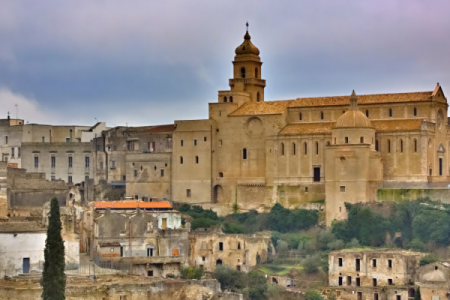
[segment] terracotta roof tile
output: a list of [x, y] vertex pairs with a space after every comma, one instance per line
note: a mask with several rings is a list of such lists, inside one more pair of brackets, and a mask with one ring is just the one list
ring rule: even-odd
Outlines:
[[138, 205], [141, 209], [172, 209], [172, 207], [169, 202], [150, 202], [128, 201], [103, 201], [101, 202], [93, 202], [95, 209], [104, 209], [108, 208], [115, 209], [136, 209]]
[[[329, 106], [342, 106], [349, 105], [350, 95], [345, 96], [318, 97], [306, 98], [298, 98], [294, 100], [275, 101], [257, 102], [247, 102], [228, 116], [265, 115], [274, 114], [282, 114], [287, 108], [302, 107]], [[425, 92], [399, 93], [383, 94], [361, 95], [357, 95], [358, 99], [358, 104], [370, 104], [393, 103], [397, 103], [421, 101], [431, 101], [433, 91], [427, 91]]]
[[300, 123], [290, 124], [285, 127], [281, 130], [279, 134], [281, 135], [302, 134], [322, 134], [331, 133], [331, 131], [335, 124], [335, 122], [327, 122], [325, 123]]
[[416, 130], [421, 129], [421, 126], [424, 120], [425, 119], [397, 119], [395, 120], [373, 120], [371, 121], [372, 125], [378, 133], [379, 132], [386, 131], [409, 130]]

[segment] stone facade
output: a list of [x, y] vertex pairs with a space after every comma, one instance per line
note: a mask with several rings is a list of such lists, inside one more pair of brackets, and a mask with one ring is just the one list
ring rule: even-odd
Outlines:
[[207, 229], [202, 228], [190, 233], [189, 238], [190, 250], [189, 261], [189, 265], [203, 268], [206, 272], [213, 272], [217, 265], [228, 265], [238, 270], [246, 272], [250, 271], [257, 263], [257, 256], [259, 255], [261, 263], [266, 262], [268, 251], [272, 251], [272, 246], [270, 236], [259, 235], [227, 234], [222, 233], [221, 230]]
[[437, 262], [422, 266], [417, 269], [415, 285], [420, 286], [421, 297], [425, 300], [448, 300], [450, 295], [449, 296], [450, 288], [450, 263], [446, 262]]

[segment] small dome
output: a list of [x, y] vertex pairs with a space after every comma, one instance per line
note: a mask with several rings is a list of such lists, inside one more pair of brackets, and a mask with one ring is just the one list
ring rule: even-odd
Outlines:
[[339, 117], [336, 123], [336, 124], [335, 128], [356, 127], [371, 127], [371, 123], [370, 120], [365, 114], [358, 110], [349, 110]]
[[244, 41], [241, 45], [237, 47], [235, 51], [236, 55], [248, 54], [259, 55], [260, 53], [259, 49], [255, 46], [252, 44], [250, 35], [249, 35], [248, 31], [247, 31], [244, 37]]

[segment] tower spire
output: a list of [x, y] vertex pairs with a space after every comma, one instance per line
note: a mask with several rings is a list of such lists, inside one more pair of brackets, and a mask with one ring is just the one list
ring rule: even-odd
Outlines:
[[248, 20], [246, 23], [246, 24], [247, 29], [246, 29], [248, 33], [248, 29], [249, 25]]
[[355, 92], [353, 89], [353, 91], [350, 98], [350, 110], [355, 110], [359, 109], [357, 107], [357, 97]]

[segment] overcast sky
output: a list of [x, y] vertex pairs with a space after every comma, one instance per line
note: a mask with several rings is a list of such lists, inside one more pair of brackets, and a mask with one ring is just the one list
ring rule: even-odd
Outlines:
[[245, 32], [245, 22], [249, 22], [252, 41], [260, 50], [263, 63], [262, 78], [267, 80], [265, 100], [284, 100], [312, 96], [347, 95], [354, 89], [358, 94], [429, 91], [439, 82], [449, 97], [450, 91], [450, 0], [378, 0], [374, 1], [320, 0], [247, 1], [237, 0], [124, 1], [120, 0], [34, 1], [0, 0], [0, 118], [4, 118], [9, 110], [15, 118], [18, 103], [19, 117], [33, 123], [92, 125], [97, 120], [106, 121], [108, 126], [167, 124], [175, 120], [208, 118], [208, 103], [217, 101], [217, 91], [229, 89], [228, 80], [232, 75], [232, 63], [235, 48], [242, 43]]

